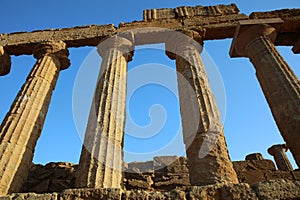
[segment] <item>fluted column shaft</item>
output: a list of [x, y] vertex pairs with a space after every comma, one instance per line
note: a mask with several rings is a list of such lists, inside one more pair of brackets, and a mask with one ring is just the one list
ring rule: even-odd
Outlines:
[[300, 138], [300, 85], [299, 80], [287, 63], [274, 46], [273, 42], [276, 37], [276, 30], [272, 26], [264, 24], [252, 25], [247, 28], [245, 27], [243, 32], [236, 38], [235, 51], [242, 56], [246, 56], [249, 58], [256, 70], [256, 75], [272, 113], [281, 134], [292, 154], [298, 166], [300, 166], [300, 146], [299, 144]]
[[[205, 68], [200, 55], [202, 48], [199, 49], [199, 44], [195, 44], [196, 42], [191, 39], [171, 37], [166, 44], [166, 48], [171, 45], [170, 49], [174, 49], [173, 55], [176, 60], [176, 64], [177, 72], [183, 76], [195, 92], [196, 98], [196, 105], [190, 102], [191, 94], [187, 93], [187, 86], [184, 81], [178, 80], [178, 85], [183, 132], [186, 149], [191, 185], [203, 185], [227, 182], [237, 183], [238, 181], [237, 176], [234, 170], [228, 154], [227, 146], [225, 140], [223, 132], [223, 126], [220, 119], [220, 116], [214, 96], [210, 87]], [[190, 131], [192, 126], [191, 122], [198, 113], [199, 115], [198, 129], [194, 135]], [[192, 36], [196, 35], [194, 32]]]
[[122, 166], [123, 164], [123, 137], [125, 122], [126, 89], [127, 77], [127, 63], [131, 58], [132, 43], [128, 40], [120, 36], [116, 36], [108, 39], [102, 42], [98, 46], [99, 53], [102, 57], [102, 62], [97, 84], [90, 113], [83, 146], [82, 149], [78, 171], [76, 177], [76, 187], [101, 188], [121, 188], [123, 180]]
[[27, 78], [26, 82], [22, 87], [0, 127], [0, 194], [5, 194], [14, 192], [18, 192], [27, 177], [29, 169], [31, 165], [35, 147], [38, 139], [42, 130], [43, 126], [50, 102], [53, 90], [56, 84], [60, 70], [69, 66], [68, 53], [66, 46], [63, 42], [59, 42], [55, 43], [47, 43], [36, 46], [35, 53], [37, 61]]
[[274, 145], [268, 149], [268, 153], [273, 156], [275, 161], [278, 168], [278, 170], [287, 171], [293, 171], [293, 168], [291, 164], [288, 159], [287, 155], [286, 154], [287, 149], [285, 144], [281, 145], [280, 144], [278, 145]]

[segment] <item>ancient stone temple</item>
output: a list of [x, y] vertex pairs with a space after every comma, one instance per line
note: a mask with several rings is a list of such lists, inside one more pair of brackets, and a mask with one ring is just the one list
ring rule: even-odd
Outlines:
[[[94, 25], [88, 26], [5, 34], [0, 34], [0, 76], [10, 73], [11, 62], [10, 55], [34, 55], [36, 62], [15, 99], [0, 127], [0, 199], [169, 199], [300, 199], [300, 173], [293, 170], [285, 154], [286, 150], [290, 150], [298, 166], [300, 166], [300, 81], [277, 50], [275, 46], [291, 46], [294, 53], [300, 53], [300, 9], [282, 10], [266, 12], [254, 12], [248, 16], [241, 13], [235, 4], [229, 5], [183, 7], [145, 10], [142, 21], [122, 23], [117, 27], [111, 24], [99, 26]], [[182, 81], [178, 77], [178, 85], [183, 134], [187, 158], [173, 157], [174, 162], [168, 163], [169, 157], [155, 157], [153, 161], [142, 163], [123, 163], [123, 153], [127, 72], [127, 65], [134, 57], [134, 50], [137, 45], [164, 43], [167, 57], [176, 61], [176, 69], [186, 81]], [[275, 159], [278, 171], [271, 160], [266, 160], [259, 154], [248, 155], [245, 161], [231, 162], [228, 152], [222, 124], [215, 98], [210, 86], [204, 64], [201, 57], [202, 48], [206, 41], [233, 38], [229, 53], [231, 57], [247, 57], [255, 68], [257, 78], [281, 134], [286, 144], [272, 146], [268, 151]], [[95, 46], [102, 59], [101, 69], [99, 74], [84, 140], [79, 164], [51, 163], [45, 166], [31, 165], [36, 144], [41, 133], [55, 86], [61, 70], [67, 69], [72, 61], [68, 60], [69, 48], [79, 48], [84, 46]], [[196, 98], [191, 98], [188, 88], [189, 87]]]

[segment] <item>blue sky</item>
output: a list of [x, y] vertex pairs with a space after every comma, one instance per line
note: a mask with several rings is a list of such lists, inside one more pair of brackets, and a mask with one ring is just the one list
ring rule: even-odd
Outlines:
[[[266, 11], [287, 8], [300, 8], [300, 0], [279, 0], [273, 1], [269, 0], [237, 1], [210, 1], [192, 0], [182, 1], [168, 0], [158, 1], [154, 0], [142, 1], [87, 1], [83, 3], [79, 1], [61, 1], [55, 0], [50, 2], [40, 1], [33, 1], [1, 0], [1, 7], [2, 18], [0, 22], [0, 33], [5, 33], [52, 28], [59, 28], [93, 24], [103, 24], [112, 23], [117, 26], [120, 22], [128, 22], [136, 20], [142, 20], [143, 10], [154, 8], [172, 8], [185, 5], [193, 6], [198, 5], [212, 5], [236, 3], [242, 13], [248, 14], [254, 11]], [[255, 75], [255, 71], [248, 59], [244, 58], [229, 59], [230, 39], [214, 41], [206, 41], [204, 46], [206, 51], [218, 68], [224, 84], [226, 97], [226, 117], [224, 123], [226, 137], [230, 155], [232, 160], [243, 160], [248, 153], [261, 152], [265, 158], [271, 158], [267, 153], [267, 148], [274, 144], [284, 143], [273, 119]], [[34, 163], [46, 163], [52, 161], [66, 161], [78, 163], [81, 147], [81, 141], [73, 119], [72, 104], [73, 89], [77, 74], [84, 66], [85, 60], [95, 48], [89, 47], [75, 49], [71, 47], [70, 51], [71, 67], [60, 74], [59, 81], [53, 95], [43, 132], [38, 142], [34, 159]], [[162, 113], [166, 113], [166, 122], [160, 133], [154, 139], [134, 140], [129, 134], [125, 138], [125, 150], [129, 152], [146, 152], [158, 149], [168, 143], [180, 128], [179, 105], [176, 95], [166, 88], [153, 84], [139, 88], [128, 101], [129, 109], [134, 121], [141, 126], [147, 126], [157, 117], [162, 117]], [[24, 82], [35, 61], [31, 56], [13, 56], [11, 74], [0, 78], [0, 120], [3, 119], [21, 86]], [[139, 49], [135, 53], [133, 61], [129, 63], [129, 71], [145, 64], [151, 66], [159, 64], [167, 66], [174, 71], [175, 63], [166, 57], [161, 47], [151, 46], [153, 47]], [[291, 47], [278, 47], [281, 53], [299, 77], [300, 71], [298, 64], [300, 59], [300, 55], [295, 55], [290, 51]], [[171, 155], [182, 153], [183, 144], [179, 142], [175, 144], [174, 152], [166, 152]], [[153, 110], [152, 117], [148, 115], [151, 105], [161, 105], [166, 110]], [[95, 62], [93, 70], [99, 70], [100, 60]], [[88, 113], [82, 111], [83, 123]], [[91, 88], [96, 77], [94, 75], [89, 86]], [[146, 157], [139, 157], [139, 160], [150, 159]], [[133, 160], [134, 158], [127, 157], [126, 160]], [[175, 73], [170, 76], [176, 77]]]

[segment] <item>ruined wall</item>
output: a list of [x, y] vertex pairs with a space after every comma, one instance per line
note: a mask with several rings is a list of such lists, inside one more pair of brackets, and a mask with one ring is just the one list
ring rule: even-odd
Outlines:
[[[154, 157], [154, 161], [125, 163], [125, 172], [124, 185], [127, 190], [138, 189], [146, 191], [158, 191], [163, 192], [170, 191], [174, 189], [186, 191], [190, 186], [188, 169], [186, 157], [160, 156], [158, 157]], [[28, 178], [22, 190], [24, 192], [34, 192], [38, 193], [55, 192], [60, 192], [66, 189], [74, 188], [76, 170], [78, 165], [62, 162], [57, 163], [50, 163], [44, 166], [42, 165], [33, 165]], [[254, 185], [261, 181], [282, 180], [300, 181], [300, 172], [296, 171], [290, 172], [276, 170], [276, 168], [273, 161], [264, 159], [254, 160], [251, 157], [244, 161], [237, 161], [233, 162], [234, 169], [236, 170], [240, 183], [246, 183], [250, 185]], [[168, 165], [166, 163], [175, 158], [177, 159], [172, 164]]]
[[[141, 162], [125, 163], [125, 170], [124, 189], [74, 189], [75, 175], [78, 165], [64, 162], [54, 163], [53, 162], [46, 165], [32, 165], [28, 179], [21, 190], [25, 193], [12, 194], [0, 197], [0, 200], [23, 200], [27, 199], [42, 200], [77, 200], [100, 199], [110, 199], [123, 200], [136, 199], [147, 200], [155, 199], [159, 200], [168, 199], [191, 200], [202, 199], [206, 200], [211, 199], [219, 200], [258, 199], [265, 199], [269, 200], [278, 199], [300, 199], [300, 172], [296, 171], [292, 172], [285, 172], [276, 170], [274, 163], [270, 160], [266, 160], [256, 156], [248, 156], [247, 160], [232, 162], [237, 173], [240, 183], [238, 184], [218, 184], [203, 186], [190, 186], [188, 175], [188, 171], [186, 158], [180, 157], [161, 156], [155, 157], [153, 161]], [[176, 158], [172, 164], [165, 166], [170, 160]]]

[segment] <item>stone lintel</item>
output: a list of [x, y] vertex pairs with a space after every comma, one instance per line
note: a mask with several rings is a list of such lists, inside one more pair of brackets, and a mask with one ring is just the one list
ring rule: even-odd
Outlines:
[[[280, 28], [283, 22], [284, 21], [280, 18], [270, 18], [268, 19], [255, 19], [245, 20], [239, 21], [233, 39], [230, 49], [230, 57], [234, 58], [235, 57], [246, 57], [248, 56], [243, 53], [239, 52], [237, 52], [236, 48], [237, 50], [237, 41], [242, 33], [247, 29], [252, 26], [265, 24], [270, 25], [276, 29], [277, 31]], [[241, 47], [239, 46], [238, 48], [240, 49], [244, 49], [246, 47]]]
[[300, 53], [300, 34], [299, 37], [296, 42], [292, 49], [293, 53], [298, 54]]
[[51, 29], [41, 30], [29, 32], [18, 32], [7, 34], [0, 34], [0, 45], [4, 47], [10, 55], [31, 55], [33, 52], [33, 50], [37, 44], [49, 41], [62, 41], [66, 43], [67, 47], [97, 46], [99, 42], [104, 38], [116, 34], [116, 27], [112, 24], [107, 24], [105, 25], [95, 25], [83, 26], [68, 28]]
[[[210, 40], [232, 38], [236, 29], [238, 20], [246, 20], [250, 17], [244, 14], [238, 14], [238, 12], [234, 12], [234, 6], [231, 12], [226, 14], [203, 16], [199, 14], [192, 16], [181, 18], [163, 19], [159, 19], [152, 21], [138, 21], [121, 23], [117, 29], [113, 24], [81, 26], [69, 28], [51, 29], [41, 30], [30, 32], [19, 32], [7, 34], [6, 33], [0, 34], [0, 45], [4, 47], [10, 55], [31, 55], [34, 47], [39, 43], [47, 41], [62, 41], [66, 43], [68, 48], [69, 47], [97, 46], [100, 41], [105, 38], [124, 31], [153, 27], [153, 31], [145, 32], [141, 35], [140, 40], [137, 36], [135, 45], [139, 45], [159, 43], [163, 42], [155, 28], [166, 28], [171, 30], [186, 29], [196, 30], [204, 28], [207, 30], [204, 40]], [[284, 21], [274, 45], [289, 46], [293, 46], [297, 39], [300, 26], [300, 9], [285, 9], [283, 10], [258, 13], [260, 14], [254, 17], [260, 20], [264, 19], [267, 20], [280, 16]]]

